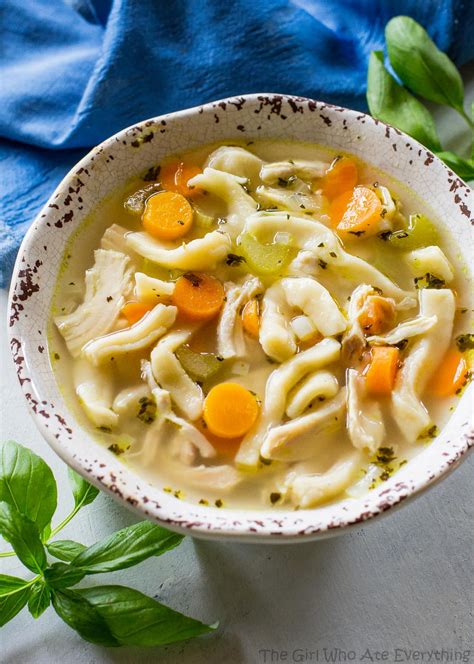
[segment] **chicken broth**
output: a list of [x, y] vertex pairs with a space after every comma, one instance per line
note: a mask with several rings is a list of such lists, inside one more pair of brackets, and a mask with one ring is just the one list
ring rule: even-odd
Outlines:
[[303, 508], [368, 492], [418, 454], [446, 422], [469, 377], [471, 307], [467, 271], [451, 238], [432, 222], [433, 214], [411, 191], [357, 159], [318, 146], [282, 141], [258, 141], [247, 144], [212, 145], [167, 159], [100, 203], [71, 239], [57, 284], [49, 330], [51, 359], [60, 386], [83, 426], [122, 460], [150, 481], [181, 498], [218, 507]]

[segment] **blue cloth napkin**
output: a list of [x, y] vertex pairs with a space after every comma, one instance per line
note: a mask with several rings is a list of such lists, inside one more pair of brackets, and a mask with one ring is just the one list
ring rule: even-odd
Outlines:
[[365, 82], [369, 51], [382, 48], [384, 24], [394, 15], [407, 13], [426, 26], [438, 45], [460, 64], [474, 58], [474, 2], [467, 0], [293, 0], [59, 0], [2, 0], [0, 11], [1, 56], [0, 67], [0, 286], [7, 284], [19, 243], [27, 228], [64, 174], [90, 147], [124, 127], [142, 119], [232, 95], [262, 91], [269, 91], [309, 96], [365, 111]]

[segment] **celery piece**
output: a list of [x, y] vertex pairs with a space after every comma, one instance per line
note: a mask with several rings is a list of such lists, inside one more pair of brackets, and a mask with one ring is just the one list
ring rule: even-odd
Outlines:
[[141, 215], [144, 211], [146, 202], [149, 197], [163, 189], [159, 183], [152, 183], [138, 190], [129, 196], [124, 202], [124, 206], [127, 211], [135, 215]]
[[182, 345], [177, 350], [175, 354], [185, 371], [189, 374], [196, 380], [203, 381], [213, 376], [220, 369], [222, 360], [212, 353], [200, 353], [193, 351], [188, 345]]
[[253, 236], [247, 233], [240, 235], [238, 247], [239, 251], [244, 257], [248, 266], [252, 272], [263, 274], [273, 274], [283, 269], [289, 261], [291, 256], [291, 247], [287, 244], [278, 243], [268, 244], [262, 244]]
[[205, 230], [209, 230], [215, 225], [215, 221], [214, 217], [206, 214], [200, 210], [194, 207], [194, 222], [196, 227]]
[[169, 279], [169, 270], [165, 269], [156, 263], [150, 260], [145, 258], [142, 263], [141, 271], [151, 277], [167, 280]]
[[434, 245], [439, 244], [439, 236], [437, 230], [433, 224], [429, 221], [427, 217], [421, 214], [415, 214], [409, 216], [409, 224], [407, 229], [395, 231], [389, 234], [386, 238], [394, 248], [405, 250], [410, 250], [425, 246]]

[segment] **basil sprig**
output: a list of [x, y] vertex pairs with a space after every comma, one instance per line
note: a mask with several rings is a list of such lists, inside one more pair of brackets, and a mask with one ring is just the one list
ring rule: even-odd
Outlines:
[[[152, 556], [159, 556], [179, 545], [184, 537], [147, 521], [124, 528], [89, 547], [71, 540], [50, 541], [75, 515], [82, 507], [91, 503], [99, 491], [70, 469], [69, 476], [75, 505], [69, 515], [54, 529], [50, 524], [57, 505], [57, 489], [53, 474], [45, 462], [30, 450], [12, 441], [8, 441], [0, 446], [0, 533], [14, 550], [0, 556], [15, 555], [36, 576], [27, 579], [0, 574], [0, 627], [10, 620], [27, 605], [32, 617], [37, 618], [51, 605], [59, 616], [85, 639], [93, 643], [106, 646], [136, 645], [141, 646], [158, 646], [185, 640], [214, 630], [217, 625], [207, 625], [184, 615], [133, 589], [117, 585], [96, 586], [92, 588], [74, 588], [88, 575], [110, 572], [128, 568]], [[62, 562], [48, 562], [47, 553]]]
[[470, 118], [464, 108], [464, 86], [459, 72], [453, 62], [433, 42], [424, 28], [411, 18], [406, 16], [396, 16], [389, 21], [385, 30], [386, 45], [390, 64], [402, 84], [397, 81], [384, 66], [383, 51], [372, 51], [369, 62], [367, 85], [367, 102], [372, 116], [400, 129], [414, 138], [431, 150], [464, 180], [474, 180], [474, 140], [473, 140], [470, 159], [444, 149], [441, 145], [432, 114], [424, 104], [414, 95], [435, 103], [448, 106], [460, 114], [470, 127], [474, 135], [474, 107]]

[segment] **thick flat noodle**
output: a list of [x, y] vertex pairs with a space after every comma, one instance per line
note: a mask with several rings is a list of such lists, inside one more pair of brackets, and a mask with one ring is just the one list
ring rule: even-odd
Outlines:
[[75, 363], [74, 370], [74, 384], [76, 393], [87, 416], [96, 427], [112, 428], [118, 425], [119, 415], [112, 410], [113, 394], [113, 382], [110, 373], [106, 370], [94, 368], [86, 360], [79, 360]]
[[242, 477], [236, 469], [229, 465], [206, 466], [202, 465], [197, 467], [188, 468], [181, 466], [179, 472], [179, 478], [188, 485], [196, 489], [210, 490], [214, 492], [225, 493], [229, 492], [237, 486], [241, 481]]
[[352, 443], [355, 448], [360, 450], [367, 449], [373, 453], [379, 448], [385, 436], [385, 428], [381, 408], [377, 401], [368, 397], [365, 393], [364, 381], [357, 371], [350, 368], [347, 372], [347, 430]]
[[[301, 416], [270, 429], [264, 439], [260, 453], [263, 458], [288, 462], [299, 461], [313, 457], [317, 450], [318, 436], [325, 431], [338, 428], [344, 423], [344, 414], [346, 406], [346, 400], [345, 389], [341, 389], [338, 395], [324, 404], [320, 404], [315, 411]], [[312, 436], [303, 436], [310, 431]]]
[[287, 481], [288, 489], [288, 496], [294, 505], [303, 508], [310, 508], [322, 503], [342, 493], [356, 478], [361, 466], [361, 456], [355, 452], [353, 455], [334, 464], [326, 473], [302, 475], [291, 474]]
[[339, 385], [335, 375], [328, 371], [322, 370], [309, 374], [292, 389], [288, 395], [288, 401], [286, 409], [286, 413], [289, 418], [294, 418], [300, 416], [311, 405], [316, 406], [318, 401], [323, 401], [336, 395], [339, 389]]
[[340, 351], [340, 345], [335, 339], [325, 339], [309, 349], [298, 354], [285, 362], [272, 372], [266, 384], [264, 400], [261, 415], [255, 426], [246, 436], [243, 440], [236, 458], [236, 463], [243, 466], [254, 467], [258, 462], [261, 445], [270, 427], [280, 424], [285, 412], [288, 393], [298, 382], [308, 374], [339, 359]]
[[422, 289], [420, 293], [420, 315], [424, 317], [437, 316], [437, 323], [414, 343], [398, 373], [394, 390], [392, 394], [392, 412], [395, 420], [402, 433], [408, 442], [412, 443], [429, 428], [432, 422], [431, 418], [421, 401], [424, 388], [442, 360], [448, 348], [452, 334], [455, 311], [455, 298], [453, 292], [448, 289]]
[[454, 276], [453, 270], [447, 258], [439, 246], [429, 246], [423, 248], [417, 249], [410, 252], [405, 255], [405, 259], [412, 271], [414, 276], [423, 277], [427, 272], [449, 283], [453, 280]]
[[161, 339], [151, 354], [151, 366], [154, 377], [160, 387], [169, 392], [173, 402], [182, 415], [193, 421], [201, 416], [203, 405], [203, 394], [201, 388], [188, 375], [174, 353], [176, 349], [188, 340], [194, 330], [186, 329], [171, 332]]
[[256, 197], [263, 207], [271, 207], [276, 206], [299, 213], [305, 212], [320, 212], [322, 205], [321, 195], [311, 193], [307, 193], [265, 186], [258, 186], [255, 192]]
[[[312, 258], [307, 256], [305, 271], [317, 277], [327, 270], [344, 278], [349, 281], [369, 284], [382, 290], [385, 295], [394, 298], [397, 302], [409, 298], [416, 303], [413, 293], [401, 289], [382, 273], [366, 261], [345, 251], [342, 246], [336, 234], [320, 222], [292, 214], [285, 214], [281, 212], [262, 212], [251, 215], [246, 222], [245, 230], [263, 242], [271, 242], [277, 232], [286, 232], [292, 237], [293, 245], [299, 249], [312, 254]], [[297, 263], [298, 257], [289, 267], [288, 271], [291, 275], [295, 266], [297, 275], [301, 273], [301, 267]]]
[[244, 231], [254, 236], [263, 243], [272, 243], [277, 232], [286, 232], [293, 238], [293, 246], [300, 249], [317, 250], [322, 242], [330, 250], [342, 250], [340, 242], [336, 235], [325, 225], [302, 214], [290, 213], [288, 214], [282, 211], [262, 211], [250, 215], [246, 222]]
[[139, 410], [139, 399], [151, 397], [151, 392], [147, 385], [140, 384], [138, 385], [132, 386], [125, 388], [118, 393], [114, 399], [112, 406], [113, 410], [121, 415], [137, 414]]
[[424, 334], [430, 330], [437, 322], [437, 315], [431, 316], [419, 316], [413, 319], [405, 321], [396, 326], [395, 328], [383, 335], [373, 335], [368, 337], [367, 341], [372, 344], [379, 345], [394, 345], [405, 339], [407, 339]]
[[146, 348], [162, 336], [175, 321], [177, 311], [177, 307], [158, 304], [152, 310], [148, 312], [136, 323], [130, 327], [99, 337], [91, 341], [83, 348], [82, 353], [92, 364], [98, 365], [117, 355], [131, 352]]
[[160, 242], [147, 233], [143, 232], [131, 232], [126, 237], [127, 245], [141, 256], [159, 265], [170, 269], [191, 270], [212, 270], [231, 250], [231, 242], [227, 234], [219, 231], [212, 231], [204, 236], [176, 246], [169, 243]]
[[347, 321], [327, 289], [312, 278], [308, 277], [300, 277], [296, 278], [286, 278], [282, 280], [282, 286], [286, 296], [287, 301], [292, 307], [296, 307], [302, 310], [310, 319], [316, 328], [320, 331], [323, 336], [332, 336], [343, 332], [347, 326]]
[[209, 168], [226, 172], [248, 180], [253, 189], [260, 180], [259, 174], [263, 163], [261, 159], [247, 150], [240, 147], [230, 146], [221, 146], [210, 154], [206, 162], [205, 166]]
[[94, 252], [95, 263], [93, 267], [87, 270], [85, 274], [85, 293], [83, 303], [79, 305], [75, 311], [69, 314], [55, 317], [54, 322], [65, 341], [68, 349], [73, 357], [78, 357], [84, 345], [92, 339], [109, 332], [113, 329], [127, 296], [132, 292], [131, 264], [129, 258], [122, 253], [110, 250], [99, 249]]
[[314, 179], [323, 177], [329, 167], [328, 163], [320, 161], [295, 160], [275, 162], [264, 164], [260, 172], [260, 179], [267, 184], [274, 184], [280, 180], [286, 180], [290, 177], [295, 176], [307, 181], [311, 181]]
[[283, 362], [296, 353], [297, 347], [294, 333], [289, 325], [290, 313], [281, 281], [277, 281], [267, 289], [263, 297], [259, 337], [260, 343], [265, 353], [271, 358], [279, 362]]
[[160, 302], [169, 302], [173, 294], [176, 282], [166, 281], [152, 277], [140, 272], [135, 272], [135, 287], [134, 291], [136, 296], [139, 301], [152, 306]]
[[236, 357], [240, 357], [244, 355], [246, 351], [241, 319], [239, 315], [240, 310], [250, 299], [263, 290], [263, 287], [259, 279], [255, 277], [250, 277], [243, 284], [239, 285], [232, 282], [225, 283], [226, 300], [218, 321], [217, 330], [217, 351], [220, 356], [226, 359]]
[[227, 207], [225, 230], [233, 239], [241, 232], [247, 217], [255, 211], [257, 207], [257, 203], [247, 194], [242, 185], [245, 185], [245, 180], [229, 173], [211, 168], [205, 168], [202, 174], [197, 175], [189, 180], [189, 185], [201, 188], [220, 198], [226, 203]]

